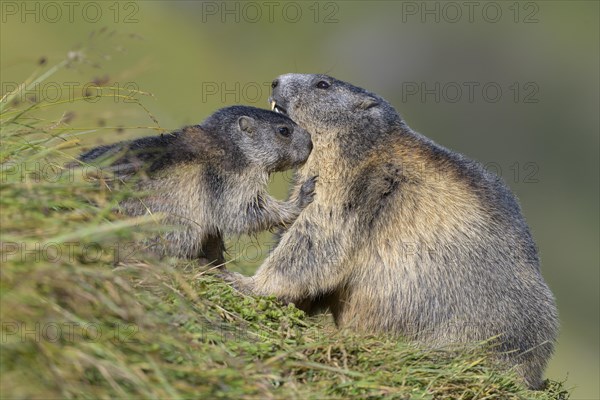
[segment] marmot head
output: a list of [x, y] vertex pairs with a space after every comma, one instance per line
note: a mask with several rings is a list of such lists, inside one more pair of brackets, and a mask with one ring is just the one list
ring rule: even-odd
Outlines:
[[272, 110], [288, 116], [298, 124], [313, 134], [313, 140], [320, 140], [326, 137], [331, 138], [341, 133], [348, 133], [359, 132], [363, 135], [375, 135], [394, 130], [401, 122], [401, 118], [390, 104], [379, 96], [360, 88], [326, 75], [316, 74], [286, 74], [280, 76], [272, 82], [272, 95], [269, 100]]
[[219, 110], [206, 119], [201, 125], [202, 130], [210, 133], [220, 142], [225, 145], [225, 157], [238, 157], [238, 160], [232, 160], [235, 165], [248, 165], [256, 166], [267, 172], [281, 171], [301, 165], [306, 161], [313, 147], [310, 134], [296, 124], [287, 116], [263, 109], [245, 106], [231, 106]]

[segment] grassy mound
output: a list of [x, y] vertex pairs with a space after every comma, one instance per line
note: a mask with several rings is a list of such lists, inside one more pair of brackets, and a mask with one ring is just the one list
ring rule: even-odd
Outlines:
[[71, 170], [63, 166], [72, 159], [67, 150], [77, 143], [76, 133], [59, 122], [52, 124], [34, 116], [45, 104], [10, 103], [10, 97], [3, 99], [0, 123], [2, 128], [0, 213], [2, 262], [0, 288], [2, 339], [0, 343], [1, 398], [245, 398], [334, 399], [357, 398], [563, 399], [569, 396], [560, 383], [550, 381], [546, 392], [525, 391], [511, 374], [497, 371], [480, 348], [460, 352], [449, 350], [426, 351], [386, 337], [366, 337], [336, 330], [328, 323], [304, 315], [301, 311], [268, 298], [243, 297], [193, 263], [154, 259], [132, 246], [146, 230], [155, 229], [152, 219], [129, 219], [112, 213], [119, 201], [134, 194], [126, 190], [115, 192], [79, 169]]

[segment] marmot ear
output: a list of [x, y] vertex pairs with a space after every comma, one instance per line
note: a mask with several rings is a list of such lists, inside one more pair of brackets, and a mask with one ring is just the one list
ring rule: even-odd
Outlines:
[[368, 98], [363, 99], [356, 105], [356, 109], [365, 110], [379, 105], [379, 101], [376, 98], [372, 97], [366, 97]]
[[253, 134], [256, 130], [256, 121], [252, 118], [248, 116], [242, 116], [238, 118], [238, 123], [240, 130], [249, 134]]

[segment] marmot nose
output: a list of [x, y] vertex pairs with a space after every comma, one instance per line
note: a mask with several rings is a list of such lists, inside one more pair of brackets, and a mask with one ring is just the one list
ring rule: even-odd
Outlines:
[[276, 79], [272, 81], [271, 85], [272, 89], [274, 89], [278, 86], [279, 82], [278, 79]]

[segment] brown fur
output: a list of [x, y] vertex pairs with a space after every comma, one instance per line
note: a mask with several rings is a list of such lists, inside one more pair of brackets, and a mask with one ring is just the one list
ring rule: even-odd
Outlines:
[[489, 173], [478, 163], [440, 146], [409, 128], [389, 103], [377, 95], [327, 76], [288, 74], [274, 82], [273, 100], [279, 109], [312, 133], [315, 148], [306, 163], [298, 172], [294, 195], [305, 180], [319, 174], [314, 202], [303, 211], [253, 277], [231, 274], [226, 278], [243, 291], [264, 295], [274, 295], [286, 302], [292, 302], [309, 312], [330, 309], [337, 325], [367, 332], [381, 332], [399, 335], [427, 346], [466, 344], [496, 337], [498, 357], [516, 370], [531, 388], [541, 388], [543, 370], [552, 352], [558, 326], [556, 306], [552, 295], [541, 275], [537, 250], [514, 195], [498, 177]]
[[97, 163], [107, 159], [111, 164], [105, 170], [113, 172], [121, 181], [135, 179], [137, 189], [149, 193], [145, 197], [126, 200], [120, 205], [128, 215], [140, 215], [160, 213], [165, 216], [162, 222], [172, 227], [164, 235], [151, 239], [150, 244], [158, 254], [189, 258], [201, 258], [203, 262], [223, 263], [223, 235], [237, 235], [290, 225], [305, 206], [311, 201], [314, 182], [309, 180], [295, 197], [286, 203], [270, 196], [266, 190], [269, 173], [296, 167], [306, 160], [312, 148], [310, 135], [287, 117], [265, 110], [241, 106], [220, 109], [200, 125], [187, 127], [177, 132], [94, 148], [80, 157], [82, 162]]

